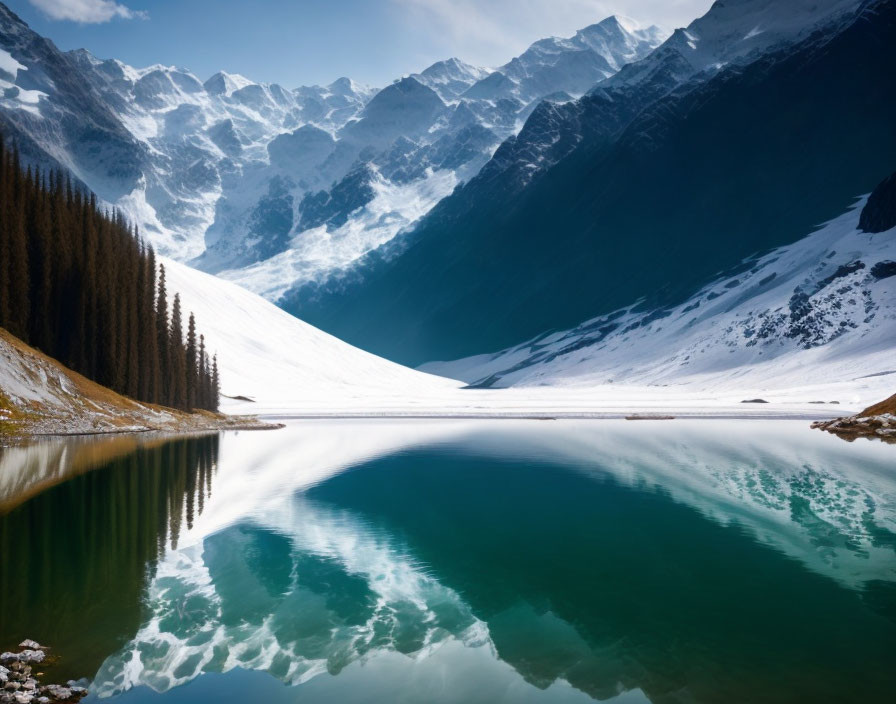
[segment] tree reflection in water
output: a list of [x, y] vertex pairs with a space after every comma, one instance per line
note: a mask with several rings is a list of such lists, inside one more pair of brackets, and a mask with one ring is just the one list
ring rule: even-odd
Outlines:
[[[131, 639], [140, 627], [142, 595], [167, 547], [175, 549], [184, 523], [188, 529], [203, 510], [217, 465], [218, 435], [211, 435], [148, 444], [47, 490], [0, 516], [0, 646], [8, 647], [28, 637], [50, 644], [60, 659], [58, 674], [62, 677], [93, 676], [105, 656]], [[47, 448], [36, 444], [33, 453], [47, 452]], [[33, 460], [19, 448], [22, 461]]]

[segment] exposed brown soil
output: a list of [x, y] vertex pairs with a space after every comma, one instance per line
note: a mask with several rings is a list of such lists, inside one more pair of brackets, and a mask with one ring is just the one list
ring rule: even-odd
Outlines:
[[282, 426], [262, 422], [253, 416], [233, 416], [205, 411], [189, 413], [157, 405], [134, 401], [86, 378], [0, 328], [0, 393], [0, 444], [11, 444], [34, 436], [57, 435], [77, 435], [161, 431], [170, 433], [211, 431], [226, 429], [272, 429]]

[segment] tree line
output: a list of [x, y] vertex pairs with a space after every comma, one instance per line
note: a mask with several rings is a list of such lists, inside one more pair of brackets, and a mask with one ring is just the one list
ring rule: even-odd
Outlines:
[[197, 333], [194, 315], [190, 313], [185, 331], [179, 294], [174, 294], [170, 312], [164, 266], [157, 267], [155, 253], [118, 211], [109, 212], [100, 207], [94, 194], [84, 194], [63, 172], [22, 168], [17, 148], [7, 149], [0, 134], [0, 327], [88, 378], [134, 399], [189, 411], [200, 409], [217, 411], [219, 400], [218, 364], [205, 348], [204, 336]]

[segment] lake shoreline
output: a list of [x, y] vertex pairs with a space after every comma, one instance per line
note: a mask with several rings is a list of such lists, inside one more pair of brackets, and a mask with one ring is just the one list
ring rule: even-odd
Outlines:
[[498, 420], [689, 420], [782, 420], [825, 421], [836, 418], [836, 414], [810, 413], [801, 410], [792, 412], [782, 411], [745, 412], [739, 413], [720, 410], [650, 410], [640, 409], [636, 411], [617, 410], [607, 411], [521, 411], [467, 412], [393, 411], [337, 412], [280, 413], [262, 414], [259, 418], [277, 422], [297, 420]]
[[44, 418], [34, 421], [32, 425], [26, 420], [13, 426], [7, 425], [0, 434], [0, 447], [19, 445], [34, 440], [43, 440], [55, 438], [68, 438], [158, 433], [170, 436], [183, 436], [200, 435], [225, 431], [257, 431], [276, 430], [285, 427], [282, 423], [264, 421], [255, 416], [230, 416], [223, 414], [196, 413], [198, 414], [178, 414], [186, 418], [165, 418], [162, 422], [154, 423], [141, 422], [132, 426], [114, 426], [92, 427], [88, 424], [93, 422], [92, 417], [85, 417], [82, 425], [70, 418], [66, 418], [63, 427], [57, 426], [58, 419]]

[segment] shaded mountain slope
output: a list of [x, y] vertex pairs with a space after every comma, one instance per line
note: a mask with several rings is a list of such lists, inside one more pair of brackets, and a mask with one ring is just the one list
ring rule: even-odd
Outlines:
[[425, 364], [422, 369], [465, 381], [477, 387], [596, 387], [607, 384], [648, 384], [680, 387], [707, 386], [720, 392], [735, 385], [784, 386], [797, 390], [814, 380], [853, 380], [855, 388], [874, 379], [887, 389], [896, 374], [893, 352], [896, 347], [896, 227], [876, 234], [861, 231], [859, 209], [855, 207], [799, 241], [745, 262], [740, 271], [714, 280], [677, 306], [648, 310], [630, 306], [586, 321], [572, 329], [541, 336], [495, 354], [485, 354], [453, 362]]

